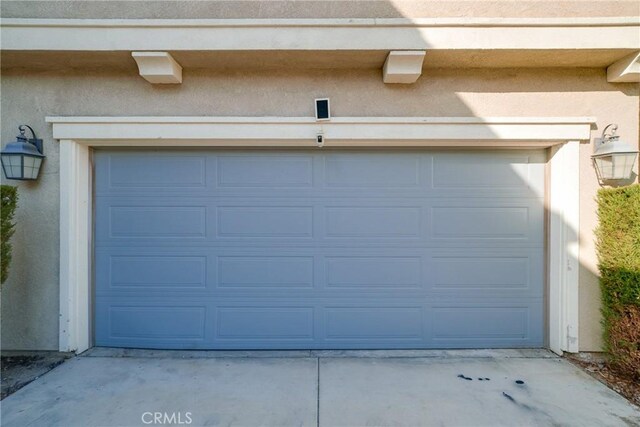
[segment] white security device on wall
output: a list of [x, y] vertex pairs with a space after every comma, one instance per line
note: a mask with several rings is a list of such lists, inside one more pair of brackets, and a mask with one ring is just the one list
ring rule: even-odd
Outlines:
[[326, 121], [330, 120], [330, 105], [329, 98], [316, 98], [315, 101], [315, 112], [317, 121]]

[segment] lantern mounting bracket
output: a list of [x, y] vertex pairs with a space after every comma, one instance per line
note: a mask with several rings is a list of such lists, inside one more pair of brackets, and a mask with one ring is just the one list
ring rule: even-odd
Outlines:
[[610, 138], [619, 138], [616, 134], [618, 129], [618, 125], [613, 123], [611, 123], [604, 128], [602, 134], [602, 139], [606, 139], [607, 131], [610, 127], [612, 129], [610, 134]]
[[[604, 128], [600, 138], [594, 138], [594, 149], [596, 150], [606, 143], [614, 141], [619, 139], [619, 135], [617, 135], [618, 125], [613, 123], [611, 123]], [[611, 130], [609, 133], [607, 132], [610, 128]]]
[[[43, 154], [43, 139], [38, 139], [33, 128], [26, 124], [18, 125], [18, 127], [20, 134], [17, 138], [29, 143], [35, 146], [40, 154]], [[28, 138], [24, 135], [26, 131], [25, 128], [29, 129], [32, 135], [32, 138]]]

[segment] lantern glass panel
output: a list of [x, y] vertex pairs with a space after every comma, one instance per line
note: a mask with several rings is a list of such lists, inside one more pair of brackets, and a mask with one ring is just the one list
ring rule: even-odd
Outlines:
[[43, 159], [41, 158], [34, 158], [35, 164], [34, 162], [34, 166], [32, 178], [35, 179], [38, 177], [39, 172], [42, 162]]
[[619, 154], [613, 155], [613, 179], [629, 179], [632, 174], [632, 170], [636, 155], [635, 153], [623, 153]]
[[28, 156], [24, 156], [24, 161], [23, 170], [25, 179], [35, 179], [37, 178], [41, 162], [41, 158], [39, 158]]
[[9, 155], [5, 153], [2, 157], [2, 165], [4, 169], [6, 177], [9, 179], [22, 179], [22, 155], [18, 154]]
[[613, 167], [612, 156], [601, 156], [603, 157], [598, 157], [594, 159], [601, 178], [603, 180], [608, 180], [612, 179], [613, 173]]
[[619, 153], [595, 158], [596, 165], [600, 174], [602, 180], [625, 180], [631, 177], [636, 155], [635, 153]]

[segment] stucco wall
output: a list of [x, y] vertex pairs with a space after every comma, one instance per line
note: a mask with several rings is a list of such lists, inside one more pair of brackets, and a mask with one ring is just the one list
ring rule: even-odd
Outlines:
[[70, 1], [66, 0], [24, 1], [3, 0], [0, 4], [0, 10], [3, 17], [57, 18], [215, 18], [225, 19], [234, 18], [322, 18], [363, 17], [380, 18], [426, 17], [578, 17], [634, 16], [640, 13], [638, 2], [625, 0], [583, 0], [563, 1], [545, 0], [525, 1], [503, 0], [478, 0], [474, 1], [436, 0], [405, 1], [399, 0], [356, 1], [352, 0], [305, 0], [283, 1], [275, 0], [243, 1], [191, 0], [157, 1]]
[[[611, 122], [619, 123], [621, 136], [632, 142], [638, 139], [639, 87], [635, 84], [607, 84], [604, 69], [541, 69], [533, 70], [429, 69], [415, 85], [400, 86], [383, 85], [380, 70], [328, 70], [309, 72], [258, 71], [229, 73], [186, 69], [182, 85], [167, 87], [152, 86], [130, 71], [91, 71], [80, 73], [28, 73], [3, 70], [1, 110], [3, 142], [14, 138], [17, 124], [28, 123], [44, 138], [47, 158], [41, 178], [36, 183], [20, 184], [20, 199], [14, 243], [15, 251], [10, 278], [2, 290], [2, 347], [6, 349], [56, 349], [58, 336], [58, 212], [59, 204], [58, 145], [52, 138], [51, 127], [44, 122], [45, 115], [164, 115], [313, 116], [313, 97], [330, 96], [333, 116], [597, 116], [599, 129]], [[598, 186], [590, 161], [591, 145], [583, 144], [581, 148], [581, 190], [580, 345], [582, 350], [600, 349], [599, 298], [593, 231], [596, 224], [594, 199]]]

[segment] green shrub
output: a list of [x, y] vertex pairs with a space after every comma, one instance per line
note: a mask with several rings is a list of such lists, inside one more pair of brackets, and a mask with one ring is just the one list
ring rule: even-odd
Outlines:
[[18, 199], [17, 187], [2, 185], [0, 187], [0, 283], [4, 283], [8, 276], [10, 263], [12, 255], [12, 249], [10, 239], [14, 232], [14, 225], [13, 220]]
[[640, 184], [627, 187], [614, 189], [601, 189], [598, 195], [598, 211], [599, 225], [596, 231], [599, 266], [601, 277], [602, 309], [606, 349], [609, 353], [612, 367], [640, 380]]

